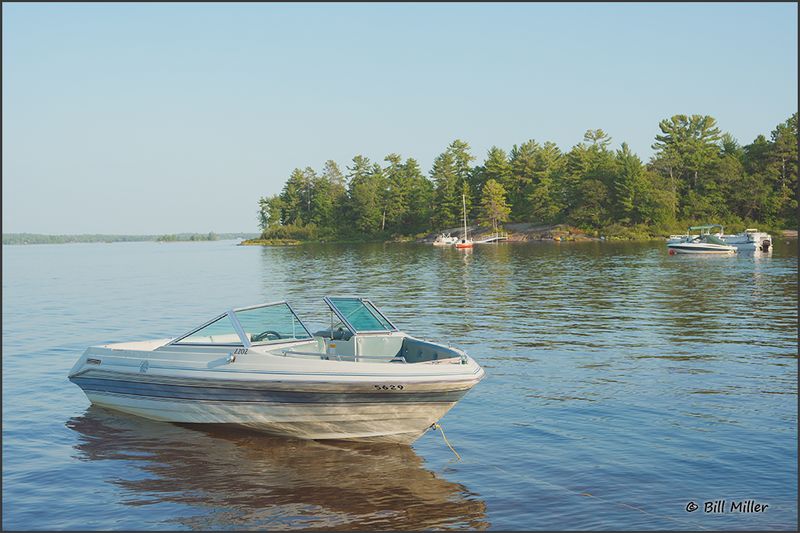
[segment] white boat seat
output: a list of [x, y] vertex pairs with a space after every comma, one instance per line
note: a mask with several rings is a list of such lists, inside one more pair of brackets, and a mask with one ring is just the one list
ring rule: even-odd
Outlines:
[[460, 357], [460, 354], [454, 350], [428, 342], [406, 337], [396, 357], [403, 357], [407, 363], [413, 363]]
[[318, 331], [314, 333], [314, 337], [320, 337], [329, 338], [333, 340], [348, 340], [354, 335], [347, 329], [343, 328], [339, 328], [334, 330], [328, 329]]

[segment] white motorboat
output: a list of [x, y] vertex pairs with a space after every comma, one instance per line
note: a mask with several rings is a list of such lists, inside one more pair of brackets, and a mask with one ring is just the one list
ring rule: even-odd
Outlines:
[[286, 301], [233, 309], [176, 338], [109, 344], [88, 348], [69, 372], [69, 380], [81, 387], [93, 404], [167, 422], [241, 425], [274, 434], [310, 439], [349, 439], [411, 443], [439, 420], [485, 375], [481, 366], [460, 349], [416, 338], [398, 330], [368, 299], [353, 297], [325, 297], [331, 316], [331, 328], [311, 334]]
[[[736, 253], [737, 247], [725, 243], [720, 237], [723, 233], [723, 227], [718, 225], [691, 226], [685, 236], [671, 236], [667, 244], [668, 250], [670, 255], [679, 254], [731, 254]], [[715, 234], [710, 233], [714, 228], [719, 228], [719, 232]], [[699, 231], [699, 234], [692, 234], [692, 231]]]
[[[733, 235], [725, 235], [723, 226], [716, 224], [691, 227], [686, 235], [671, 235], [667, 241], [668, 245], [678, 243], [690, 242], [701, 238], [705, 235], [712, 235], [718, 238], [723, 244], [734, 246], [737, 251], [768, 252], [772, 251], [772, 237], [767, 233], [758, 231], [757, 229], [751, 228], [747, 229], [740, 233]], [[692, 231], [700, 231], [696, 234], [692, 234]], [[715, 232], [710, 231], [717, 229]]]
[[772, 250], [772, 241], [771, 236], [767, 233], [761, 232], [754, 228], [747, 228], [743, 232], [733, 235], [721, 235], [720, 238], [727, 244], [735, 246], [740, 251], [769, 252]]
[[449, 233], [442, 233], [434, 240], [433, 245], [436, 246], [450, 246], [458, 242], [458, 238], [454, 237]]

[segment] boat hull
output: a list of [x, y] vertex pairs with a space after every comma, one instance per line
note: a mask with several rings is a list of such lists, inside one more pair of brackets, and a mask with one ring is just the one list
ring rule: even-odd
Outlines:
[[87, 391], [86, 395], [93, 404], [154, 420], [167, 422], [230, 425], [245, 427], [273, 435], [316, 440], [344, 440], [389, 442], [401, 444], [411, 444], [421, 436], [454, 406], [456, 402], [440, 402], [409, 404], [393, 404], [365, 403], [345, 405], [298, 405], [269, 402], [257, 403], [167, 399], [151, 397], [140, 397], [91, 391]]
[[403, 387], [385, 390], [378, 383], [250, 383], [237, 385], [232, 383], [171, 380], [151, 381], [136, 375], [97, 375], [85, 374], [69, 378], [81, 388], [93, 404], [159, 421], [182, 423], [239, 425], [271, 434], [305, 439], [375, 441], [409, 444], [421, 436], [450, 410], [483, 376], [482, 369], [475, 379], [465, 382], [407, 383]]
[[736, 248], [732, 246], [724, 246], [712, 244], [698, 244], [686, 243], [684, 244], [668, 244], [668, 249], [670, 253], [683, 254], [707, 254], [728, 255], [736, 253]]
[[735, 235], [722, 235], [721, 238], [726, 244], [736, 247], [738, 251], [757, 252], [770, 252], [772, 249], [772, 239], [770, 235], [762, 232], [756, 232], [752, 233], [743, 233]]

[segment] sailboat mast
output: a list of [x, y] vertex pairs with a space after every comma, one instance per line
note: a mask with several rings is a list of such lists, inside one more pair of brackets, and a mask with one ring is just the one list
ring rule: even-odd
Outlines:
[[462, 194], [463, 217], [464, 225], [464, 239], [466, 242], [467, 236], [467, 230], [466, 213], [465, 196], [466, 195]]

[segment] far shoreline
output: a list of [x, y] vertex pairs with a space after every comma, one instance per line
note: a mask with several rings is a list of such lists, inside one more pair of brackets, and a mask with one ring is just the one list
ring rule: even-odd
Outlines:
[[[273, 238], [269, 239], [260, 238], [257, 233], [218, 233], [214, 238], [197, 238], [208, 234], [127, 235], [104, 234], [66, 235], [18, 233], [3, 234], [3, 245], [14, 246], [56, 244], [114, 244], [135, 242], [180, 243], [227, 241], [238, 241], [237, 246], [297, 246], [307, 244], [360, 244], [379, 243], [383, 244], [404, 243], [431, 244], [438, 234], [433, 233], [422, 236], [395, 236], [390, 238], [352, 239], [316, 239], [306, 240]], [[654, 242], [667, 240], [668, 235], [643, 235], [627, 236], [605, 235], [598, 231], [595, 235], [572, 227], [558, 225], [554, 226], [533, 226], [529, 224], [513, 224], [509, 226], [530, 226], [508, 231], [508, 243], [579, 242]], [[793, 240], [798, 238], [798, 230], [794, 229], [777, 230], [766, 228], [776, 238]], [[484, 228], [469, 228], [470, 235], [476, 238], [481, 238], [491, 235], [491, 231]], [[457, 229], [443, 231], [457, 237], [462, 233]]]
[[187, 233], [149, 234], [57, 234], [23, 233], [3, 233], [3, 245], [28, 245], [51, 244], [108, 243], [106, 244], [129, 242], [158, 242], [162, 243], [175, 242], [205, 242], [256, 238], [259, 234], [255, 232], [236, 232], [216, 233], [212, 231], [205, 233]]
[[[537, 226], [527, 223], [507, 225], [508, 240], [502, 242], [515, 243], [532, 243], [555, 242], [559, 243], [574, 242], [661, 242], [668, 239], [670, 235], [648, 235], [636, 234], [624, 236], [616, 235], [606, 235], [601, 231], [589, 232], [565, 225]], [[401, 243], [432, 244], [438, 233], [432, 233], [422, 236], [397, 236], [386, 239], [312, 239], [306, 240], [278, 238], [261, 238], [247, 239], [240, 242], [238, 246], [295, 246], [307, 244], [334, 244]], [[777, 230], [766, 228], [776, 238], [797, 239], [797, 230], [789, 229]], [[478, 228], [468, 228], [468, 234], [476, 239], [485, 238], [493, 233], [490, 229]], [[456, 228], [441, 233], [449, 233], [453, 236], [459, 238], [463, 232]]]

